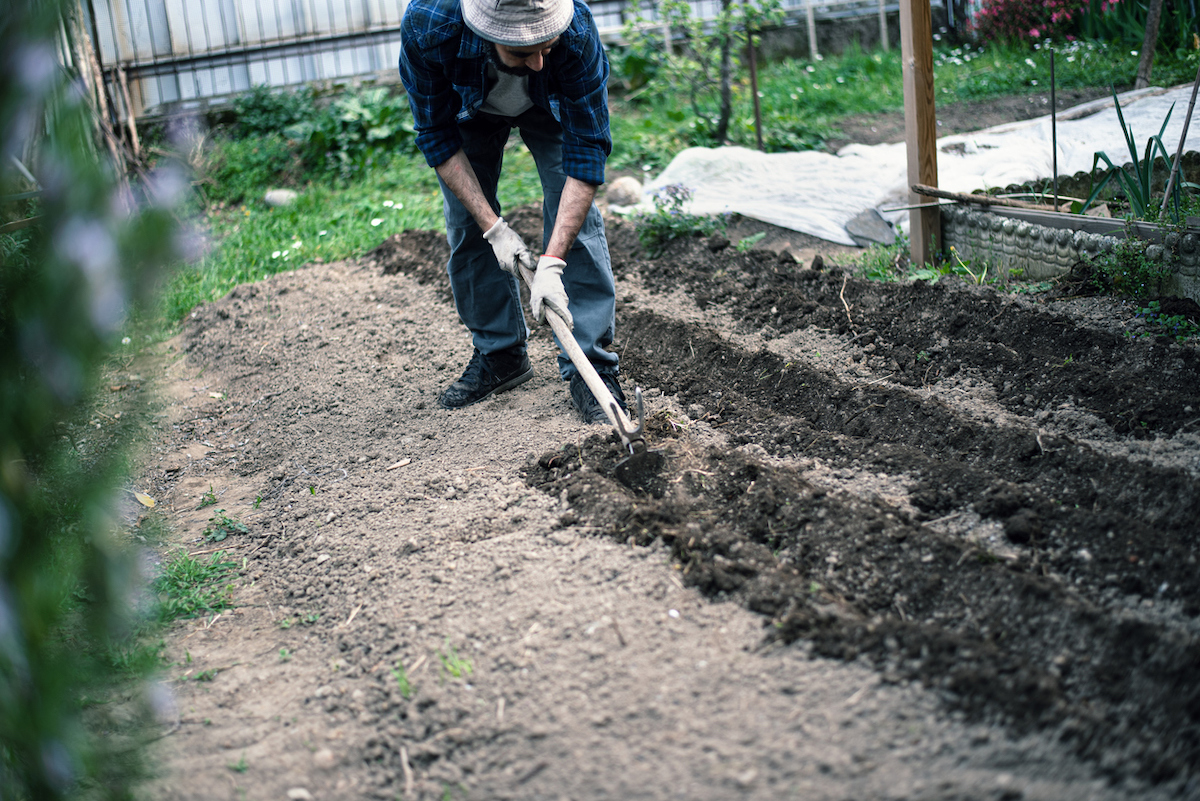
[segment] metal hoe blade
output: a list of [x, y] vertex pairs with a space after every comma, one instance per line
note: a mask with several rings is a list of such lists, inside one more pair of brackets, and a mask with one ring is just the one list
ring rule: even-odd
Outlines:
[[[616, 478], [632, 489], [661, 497], [665, 492], [665, 482], [658, 476], [665, 459], [661, 452], [648, 450], [644, 440], [645, 420], [641, 388], [637, 388], [635, 393], [638, 416], [637, 426], [633, 426], [597, 373], [596, 369], [587, 358], [564, 320], [552, 309], [545, 309], [545, 319], [555, 334], [559, 343], [619, 433], [623, 444], [630, 450], [630, 456], [618, 463], [615, 468]], [[518, 262], [521, 276], [532, 287], [534, 274], [524, 263]]]
[[[620, 415], [614, 414], [622, 440], [626, 442], [631, 455], [615, 465], [614, 475], [622, 483], [632, 489], [659, 497], [665, 493], [665, 482], [660, 474], [666, 459], [660, 450], [648, 450], [644, 438], [645, 418], [641, 387], [636, 387], [635, 392], [638, 421], [636, 428], [627, 431], [620, 421]], [[617, 412], [617, 403], [613, 401], [613, 411]]]

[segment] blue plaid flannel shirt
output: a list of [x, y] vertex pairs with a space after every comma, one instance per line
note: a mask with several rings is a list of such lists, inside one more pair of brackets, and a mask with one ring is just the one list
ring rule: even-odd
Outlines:
[[[402, 47], [399, 62], [400, 76], [409, 97], [417, 132], [416, 142], [431, 168], [443, 164], [461, 148], [462, 141], [457, 124], [472, 119], [482, 106], [485, 94], [487, 54], [491, 44], [474, 33], [463, 21], [459, 0], [412, 0], [402, 19]], [[607, 100], [609, 64], [588, 6], [576, 0], [571, 24], [545, 59], [545, 68], [529, 77], [529, 90], [532, 103], [550, 112], [563, 127], [563, 169], [566, 175], [596, 186], [604, 182], [604, 166], [612, 147]]]

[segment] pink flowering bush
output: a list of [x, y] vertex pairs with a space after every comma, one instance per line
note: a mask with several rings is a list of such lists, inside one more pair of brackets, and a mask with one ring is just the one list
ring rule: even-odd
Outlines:
[[[975, 37], [983, 41], [1032, 42], [1049, 38], [1060, 40], [1070, 38], [1079, 25], [1089, 6], [1088, 0], [984, 0], [981, 9], [972, 21], [971, 31]], [[1110, 7], [1115, 6], [1119, 0], [1101, 0], [1102, 13], [1106, 13]]]

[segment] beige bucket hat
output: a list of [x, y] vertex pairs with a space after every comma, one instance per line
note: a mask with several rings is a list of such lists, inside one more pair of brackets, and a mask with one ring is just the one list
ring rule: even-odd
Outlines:
[[509, 47], [526, 47], [551, 40], [563, 33], [569, 25], [573, 16], [573, 0], [461, 0], [464, 20], [470, 29], [486, 40]]

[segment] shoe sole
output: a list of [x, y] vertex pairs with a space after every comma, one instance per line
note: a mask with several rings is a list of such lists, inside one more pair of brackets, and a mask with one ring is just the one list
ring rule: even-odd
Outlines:
[[532, 378], [534, 373], [531, 365], [526, 371], [509, 379], [505, 382], [499, 385], [486, 394], [471, 402], [460, 406], [446, 406], [439, 397], [439, 406], [444, 409], [452, 410], [454, 409], [465, 408], [483, 401], [497, 394], [510, 390]]

